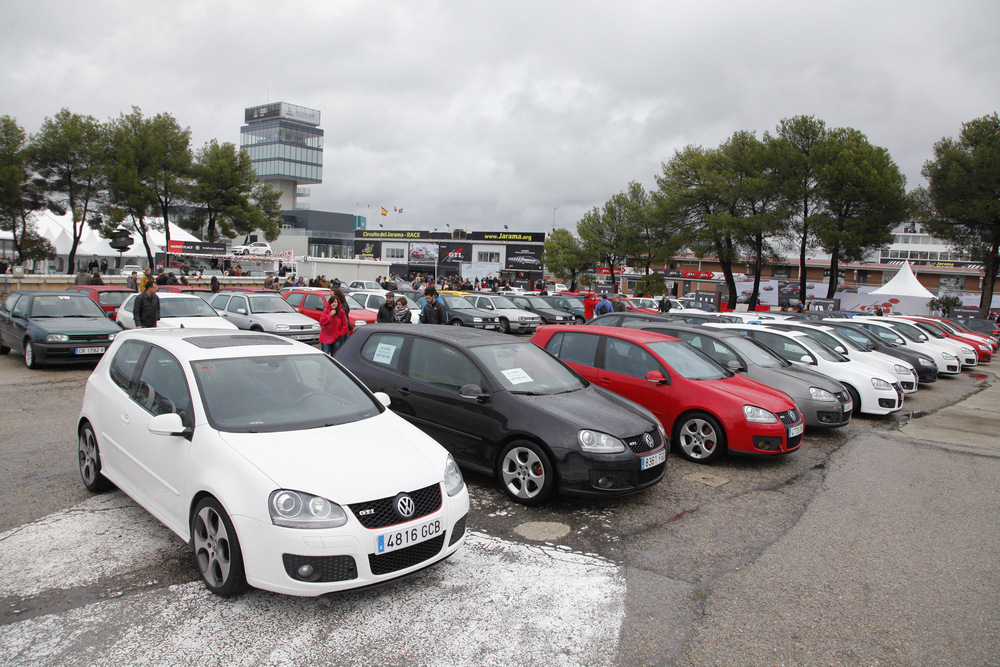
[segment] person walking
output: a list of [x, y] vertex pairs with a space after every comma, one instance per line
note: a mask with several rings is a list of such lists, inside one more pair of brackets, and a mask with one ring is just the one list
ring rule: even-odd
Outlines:
[[408, 306], [407, 298], [401, 296], [396, 299], [396, 304], [393, 313], [393, 323], [412, 323], [412, 314]]
[[669, 313], [671, 308], [671, 304], [669, 299], [668, 294], [664, 293], [658, 305], [658, 309], [660, 313]]
[[589, 292], [584, 300], [585, 319], [589, 320], [594, 317], [594, 310], [599, 301], [593, 292]]
[[623, 312], [627, 311], [627, 307], [620, 295], [616, 294], [611, 297], [611, 301], [614, 312]]
[[607, 296], [608, 295], [602, 295], [602, 297], [594, 307], [594, 316], [596, 317], [608, 313], [614, 312], [614, 306]]
[[394, 321], [395, 299], [395, 295], [390, 292], [385, 295], [385, 303], [380, 306], [377, 312], [377, 323], [391, 323]]
[[221, 285], [218, 279], [218, 277], [213, 275], [211, 278], [210, 288], [212, 293], [216, 293], [221, 290]]
[[156, 293], [158, 288], [154, 281], [148, 281], [145, 291], [135, 298], [133, 305], [133, 318], [137, 328], [155, 328], [160, 317], [160, 305], [159, 298]]
[[340, 301], [331, 293], [319, 321], [321, 329], [319, 339], [322, 351], [329, 355], [333, 356], [339, 348], [348, 331], [348, 322], [347, 317], [340, 306]]
[[139, 288], [137, 276], [137, 271], [132, 271], [130, 275], [126, 280], [126, 285], [131, 291], [135, 292], [139, 291]]
[[434, 287], [427, 287], [424, 292], [425, 294], [425, 303], [421, 310], [420, 318], [420, 322], [424, 324], [448, 324], [448, 316], [446, 308], [438, 299], [438, 293]]

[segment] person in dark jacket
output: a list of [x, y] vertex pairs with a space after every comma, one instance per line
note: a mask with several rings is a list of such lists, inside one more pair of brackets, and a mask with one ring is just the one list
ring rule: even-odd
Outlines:
[[157, 327], [157, 322], [160, 317], [160, 307], [159, 298], [156, 294], [157, 290], [157, 284], [151, 281], [147, 283], [145, 291], [137, 296], [133, 304], [133, 315], [135, 324], [137, 328], [153, 328]]
[[377, 310], [377, 323], [394, 323], [395, 295], [390, 292], [385, 295], [385, 303]]
[[420, 322], [424, 324], [448, 324], [448, 319], [447, 311], [443, 304], [439, 301], [437, 292], [434, 287], [427, 287], [425, 290], [425, 303], [421, 311]]
[[668, 294], [664, 293], [659, 303], [658, 308], [659, 312], [664, 313], [668, 313], [671, 308], [671, 304]]

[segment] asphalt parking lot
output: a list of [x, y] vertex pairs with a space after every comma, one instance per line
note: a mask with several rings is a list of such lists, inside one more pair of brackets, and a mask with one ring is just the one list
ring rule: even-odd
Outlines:
[[671, 456], [664, 482], [636, 496], [593, 503], [562, 499], [538, 510], [510, 504], [490, 478], [467, 472], [472, 501], [469, 544], [453, 559], [416, 577], [382, 588], [312, 600], [254, 592], [236, 601], [219, 601], [203, 591], [185, 545], [118, 491], [95, 497], [84, 491], [77, 474], [74, 426], [89, 368], [62, 367], [28, 371], [17, 357], [0, 357], [0, 420], [7, 463], [0, 470], [4, 501], [0, 506], [0, 565], [5, 573], [0, 612], [0, 663], [26, 664], [173, 664], [196, 660], [208, 664], [864, 664], [1000, 664], [1000, 571], [1000, 509], [996, 481], [1000, 476], [1000, 450], [957, 429], [978, 420], [998, 426], [996, 387], [975, 396], [996, 381], [990, 367], [936, 383], [908, 397], [903, 411], [887, 418], [859, 417], [846, 429], [807, 432], [801, 451], [773, 461], [728, 457], [706, 467]]

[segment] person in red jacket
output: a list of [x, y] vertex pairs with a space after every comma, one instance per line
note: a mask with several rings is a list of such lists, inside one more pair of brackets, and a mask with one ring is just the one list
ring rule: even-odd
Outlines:
[[348, 321], [346, 313], [344, 313], [336, 296], [331, 295], [319, 320], [321, 328], [319, 339], [322, 351], [332, 356], [340, 346], [341, 340], [348, 332]]
[[599, 301], [593, 292], [589, 292], [584, 299], [585, 318], [588, 320], [594, 317], [594, 308]]

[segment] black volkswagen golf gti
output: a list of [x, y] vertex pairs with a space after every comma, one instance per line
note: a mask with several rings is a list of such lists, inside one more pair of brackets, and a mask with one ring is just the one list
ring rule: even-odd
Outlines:
[[649, 487], [664, 477], [668, 447], [667, 437], [653, 415], [639, 405], [590, 384], [559, 360], [527, 341], [495, 332], [441, 326], [380, 324], [357, 329], [335, 358], [375, 392], [382, 391], [391, 396], [391, 409], [425, 431], [450, 451], [461, 466], [495, 476], [512, 501], [539, 506], [557, 493], [593, 497], [623, 495]]

